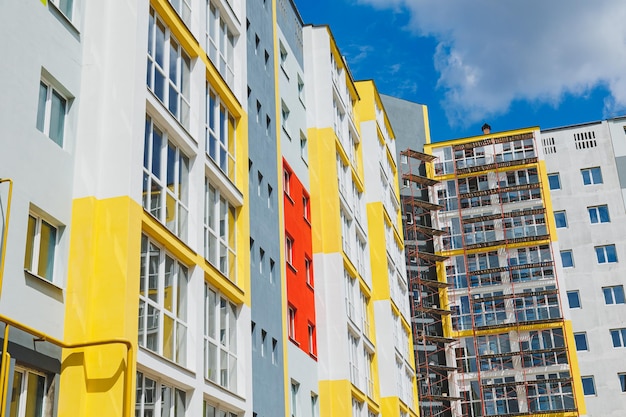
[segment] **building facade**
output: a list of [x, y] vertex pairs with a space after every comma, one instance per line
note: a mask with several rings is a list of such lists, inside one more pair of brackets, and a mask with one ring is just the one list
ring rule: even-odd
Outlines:
[[566, 291], [560, 280], [561, 264], [544, 158], [539, 128], [530, 128], [493, 134], [488, 131], [480, 136], [425, 145], [425, 152], [437, 158], [428, 166], [428, 177], [437, 181], [432, 188], [431, 201], [442, 207], [432, 217], [433, 228], [447, 232], [435, 240], [435, 251], [439, 256], [438, 279], [451, 285], [445, 292], [440, 292], [444, 308], [448, 306], [452, 313], [444, 319], [444, 336], [458, 340], [446, 352], [448, 366], [457, 369], [450, 373], [448, 396], [460, 399], [454, 414], [476, 416], [523, 414], [540, 415], [547, 413], [566, 416], [577, 416], [586, 413], [570, 318], [561, 301], [566, 299]]
[[575, 341], [588, 415], [621, 416], [626, 405], [623, 395], [626, 390], [626, 373], [624, 369], [622, 349], [625, 345], [624, 312], [625, 306], [623, 268], [626, 241], [619, 225], [625, 222], [624, 190], [626, 182], [624, 159], [626, 152], [625, 130], [626, 120], [620, 118], [541, 131], [541, 144], [545, 158], [563, 269], [562, 277], [567, 291], [567, 306], [571, 315]]

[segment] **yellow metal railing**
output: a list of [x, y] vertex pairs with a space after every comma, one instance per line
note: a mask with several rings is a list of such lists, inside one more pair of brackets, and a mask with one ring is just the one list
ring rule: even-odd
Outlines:
[[[9, 183], [8, 197], [5, 222], [1, 239], [1, 245], [2, 249], [0, 253], [0, 293], [2, 288], [4, 269], [7, 241], [9, 223], [11, 204], [13, 183], [12, 179], [0, 178], [0, 184], [5, 182]], [[0, 378], [2, 375], [0, 372]]]
[[9, 373], [9, 366], [10, 356], [7, 351], [8, 345], [9, 328], [12, 326], [36, 337], [38, 341], [45, 341], [65, 349], [73, 349], [114, 344], [122, 344], [126, 346], [127, 350], [125, 377], [123, 390], [124, 394], [123, 401], [123, 417], [131, 417], [132, 403], [132, 396], [133, 392], [131, 367], [134, 362], [134, 352], [132, 344], [129, 340], [119, 338], [115, 338], [89, 342], [77, 343], [67, 343], [46, 334], [0, 314], [0, 321], [6, 324], [4, 335], [4, 343], [1, 357], [2, 361], [0, 368], [0, 392], [2, 396], [0, 399], [0, 416], [6, 415], [7, 394]]

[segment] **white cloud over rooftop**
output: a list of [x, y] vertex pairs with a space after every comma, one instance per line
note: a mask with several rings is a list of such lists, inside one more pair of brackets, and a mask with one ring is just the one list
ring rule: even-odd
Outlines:
[[605, 101], [605, 113], [610, 116], [613, 111], [626, 109], [626, 1], [620, 0], [442, 0], [357, 0], [361, 3], [411, 14], [407, 28], [416, 35], [436, 38], [438, 45], [433, 57], [439, 77], [437, 85], [444, 93], [443, 106], [451, 123], [470, 123], [506, 112], [513, 101], [520, 100], [558, 105], [564, 95], [583, 96], [599, 85], [606, 88], [610, 94]]

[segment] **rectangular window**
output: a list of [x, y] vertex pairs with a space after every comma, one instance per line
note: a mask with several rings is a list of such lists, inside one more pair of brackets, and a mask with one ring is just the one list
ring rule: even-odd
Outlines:
[[548, 174], [548, 176], [549, 186], [550, 190], [557, 190], [561, 189], [560, 177], [559, 173], [550, 173], [552, 174]]
[[617, 304], [625, 304], [625, 297], [623, 285], [617, 285], [619, 286], [602, 287], [603, 292], [606, 305]]
[[567, 295], [569, 306], [570, 309], [579, 308], [581, 308], [580, 296], [578, 290], [575, 291], [569, 291], [568, 290]]
[[298, 96], [300, 100], [302, 103], [303, 104], [305, 103], [304, 90], [304, 82], [299, 74], [298, 73], [297, 80]]
[[42, 373], [37, 372], [16, 367], [13, 374], [13, 380], [12, 391], [10, 395], [10, 403], [6, 405], [10, 408], [8, 415], [12, 417], [38, 417], [46, 415], [45, 410], [54, 409], [51, 405], [47, 403], [54, 396], [50, 396], [48, 392], [49, 386], [46, 376]]
[[187, 231], [189, 187], [190, 160], [172, 141], [168, 140], [168, 135], [154, 123], [151, 118], [147, 115], [145, 128], [143, 168], [143, 207], [168, 228], [174, 234], [184, 240], [187, 240]]
[[187, 343], [187, 334], [188, 284], [189, 276], [188, 269], [142, 234], [141, 246], [140, 292], [139, 301], [139, 345], [184, 366], [186, 365]]
[[191, 62], [189, 57], [178, 42], [171, 34], [169, 29], [160, 19], [154, 9], [150, 9], [148, 35], [147, 68], [147, 86], [172, 114], [185, 128], [189, 128], [190, 90], [190, 82]]
[[207, 83], [206, 88], [206, 105], [207, 113], [205, 119], [205, 150], [208, 155], [215, 163], [231, 180], [235, 180], [235, 138], [236, 122], [217, 93], [213, 91]]
[[299, 404], [298, 397], [298, 393], [300, 385], [296, 382], [292, 380], [291, 383], [290, 401], [291, 405], [291, 417], [296, 417], [299, 415], [298, 402]]
[[269, 278], [269, 282], [272, 283], [275, 281], [275, 261], [272, 259], [270, 259], [270, 263]]
[[190, 0], [169, 0], [169, 2], [176, 11], [183, 21], [188, 28], [192, 27], [191, 26], [190, 18], [191, 12]]
[[72, 0], [50, 0], [50, 3], [55, 5], [58, 10], [60, 10], [71, 22], [73, 15], [73, 5], [74, 1]]
[[259, 273], [262, 274], [263, 274], [263, 268], [265, 252], [261, 247], [259, 250]]
[[303, 206], [303, 216], [309, 223], [311, 219], [310, 216], [310, 199], [308, 195], [307, 194], [303, 194], [302, 200]]
[[236, 210], [217, 189], [210, 184], [208, 179], [205, 179], [205, 202], [204, 225], [204, 257], [225, 276], [232, 281], [236, 283]]
[[290, 111], [286, 104], [285, 104], [283, 100], [281, 107], [281, 125], [290, 140], [290, 132], [288, 122], [290, 114]]
[[309, 353], [313, 355], [315, 355], [315, 344], [316, 346], [315, 339], [315, 326], [309, 322], [308, 327], [308, 345]]
[[313, 281], [312, 264], [311, 259], [306, 256], [305, 255], [304, 266], [305, 264], [305, 269], [306, 283], [311, 286], [313, 286]]
[[573, 254], [571, 250], [564, 250], [560, 252], [561, 256], [562, 264], [564, 268], [573, 267], [574, 267], [574, 265]]
[[607, 245], [595, 247], [596, 257], [597, 255], [597, 260], [599, 264], [608, 263], [617, 263], [617, 258], [616, 249], [615, 245]]
[[581, 169], [581, 173], [583, 180], [583, 185], [602, 184], [603, 182], [602, 174], [600, 167], [594, 167], [592, 168]]
[[63, 143], [66, 117], [68, 109], [68, 100], [57, 90], [43, 79], [40, 83], [38, 106], [36, 128], [50, 138], [54, 142], [61, 147], [63, 147]]
[[291, 237], [287, 236], [285, 236], [285, 258], [286, 262], [290, 265], [293, 265], [293, 249], [294, 241]]
[[264, 357], [266, 353], [267, 345], [266, 347], [267, 333], [265, 330], [262, 330], [261, 333], [261, 357]]
[[[210, 4], [207, 8], [206, 43], [205, 50], [208, 51], [208, 56], [218, 71], [222, 76], [228, 85], [232, 88], [234, 84], [235, 55], [234, 50], [236, 43], [237, 37], [229, 25], [227, 13], [223, 13], [224, 17], [222, 15], [222, 9], [213, 4], [213, 1], [206, 1]], [[217, 0], [215, 3], [220, 4]]]
[[136, 394], [135, 417], [153, 417], [157, 408], [160, 408], [160, 416], [184, 417], [186, 413], [186, 394], [183, 390], [170, 386], [150, 377], [146, 376], [141, 372], [138, 371], [136, 381]]
[[614, 348], [615, 347], [626, 347], [626, 328], [622, 328], [618, 329], [614, 329], [610, 330], [610, 332]]
[[30, 213], [28, 219], [26, 245], [24, 264], [24, 269], [31, 273], [47, 280], [54, 283], [54, 270], [55, 256], [57, 244], [57, 228], [37, 215]]
[[290, 339], [295, 340], [296, 332], [296, 311], [293, 307], [289, 307], [288, 310], [288, 335]]
[[586, 332], [581, 332], [579, 333], [574, 333], [574, 337], [577, 351], [585, 351], [589, 350], [588, 347], [587, 337]]
[[594, 224], [601, 223], [606, 223], [610, 222], [610, 218], [608, 209], [608, 205], [601, 205], [599, 206], [589, 207], [587, 208], [589, 215], [590, 219], [590, 223]]
[[280, 61], [280, 66], [284, 73], [287, 75], [286, 62], [288, 55], [287, 51], [285, 47], [282, 42], [279, 41]]
[[[224, 409], [217, 405], [213, 404], [207, 400], [203, 400], [203, 412], [202, 417], [238, 417], [238, 413], [228, 411]], [[256, 416], [256, 413], [252, 414]], [[177, 417], [176, 415], [171, 417]]]
[[555, 221], [557, 229], [558, 228], [566, 228], [567, 226], [567, 219], [566, 212], [564, 211], [557, 211], [559, 212], [554, 212]]
[[290, 194], [290, 184], [291, 174], [289, 170], [285, 169], [283, 171], [283, 189], [285, 194], [289, 196]]
[[308, 154], [307, 137], [303, 134], [305, 133], [301, 132], [300, 137], [300, 149], [301, 157], [306, 164], [308, 161]]
[[[204, 355], [205, 377], [210, 380], [231, 391], [237, 392], [237, 357], [238, 337], [237, 333], [238, 325], [238, 308], [223, 295], [205, 283], [204, 288], [204, 305], [205, 309], [204, 318]], [[263, 356], [265, 346], [265, 332], [262, 330], [261, 350]]]
[[278, 344], [276, 339], [272, 338], [272, 355], [271, 360], [272, 358], [272, 364], [276, 365], [278, 362], [278, 351], [277, 353]]
[[618, 373], [618, 377], [620, 385], [620, 391], [622, 392], [626, 392], [626, 373]]
[[596, 395], [596, 390], [595, 386], [594, 377], [592, 376], [583, 376], [582, 379], [583, 391], [584, 395]]

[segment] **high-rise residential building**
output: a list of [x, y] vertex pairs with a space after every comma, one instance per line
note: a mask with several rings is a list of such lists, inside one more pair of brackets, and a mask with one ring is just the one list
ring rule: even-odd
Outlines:
[[561, 280], [566, 290], [564, 301], [572, 318], [575, 346], [579, 360], [583, 391], [589, 415], [598, 415], [615, 417], [623, 415], [626, 404], [626, 365], [623, 360], [623, 350], [626, 346], [624, 279], [626, 255], [626, 238], [621, 227], [626, 221], [624, 199], [626, 176], [624, 160], [626, 156], [626, 119], [619, 118], [570, 126], [541, 130], [541, 147], [545, 158], [556, 231], [559, 239], [560, 253], [556, 254], [563, 266]]
[[292, 0], [168, 0], [103, 2], [47, 0], [36, 2], [12, 2], [0, 4], [0, 34], [4, 35], [3, 58], [14, 65], [0, 67], [5, 106], [0, 116], [0, 324], [1, 329], [0, 409], [12, 416], [190, 416], [219, 417], [417, 416], [417, 401], [394, 132], [373, 81], [355, 82], [328, 28], [305, 26]]
[[449, 375], [447, 395], [460, 399], [452, 410], [453, 415], [475, 416], [555, 413], [564, 417], [585, 414], [583, 388], [574, 347], [574, 336], [568, 310], [561, 305], [567, 297], [562, 274], [560, 251], [550, 197], [549, 180], [539, 128], [530, 128], [491, 134], [485, 125], [484, 135], [424, 145], [425, 152], [436, 158], [427, 165], [427, 176], [434, 181], [430, 193], [431, 202], [441, 207], [432, 214], [432, 228], [446, 232], [434, 240], [435, 255], [439, 256], [437, 265], [438, 281], [449, 284], [449, 288], [440, 290], [442, 306], [452, 312], [442, 320], [445, 338], [458, 339], [446, 351], [447, 365], [454, 369]]

